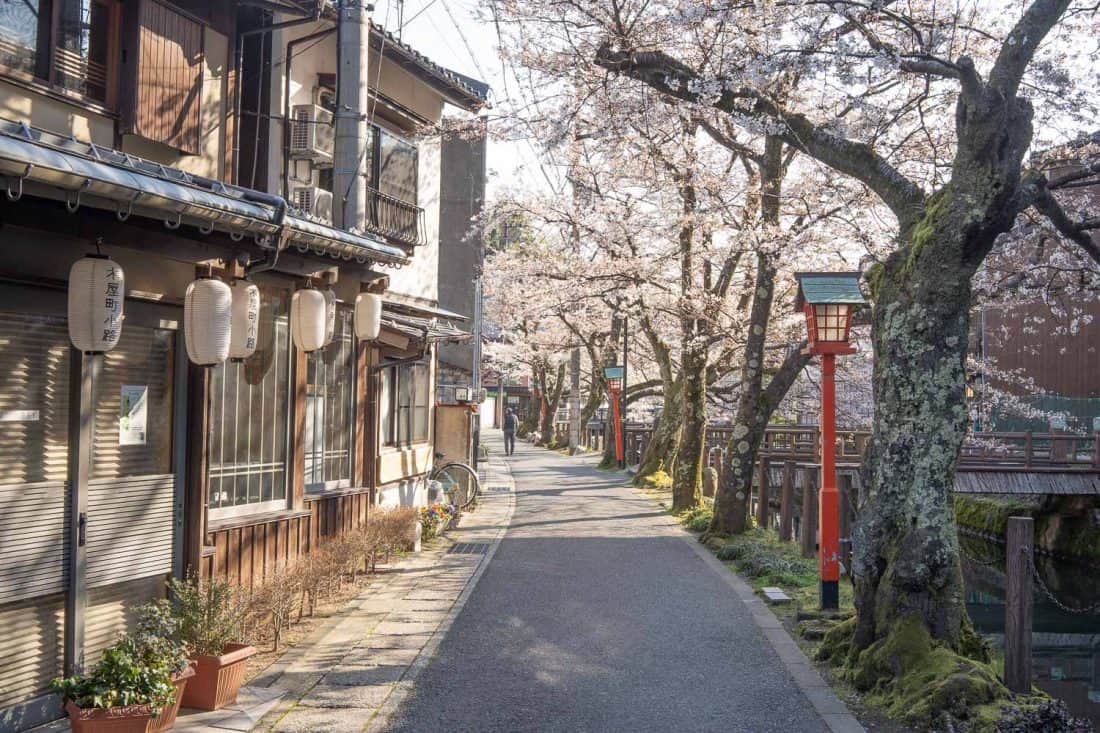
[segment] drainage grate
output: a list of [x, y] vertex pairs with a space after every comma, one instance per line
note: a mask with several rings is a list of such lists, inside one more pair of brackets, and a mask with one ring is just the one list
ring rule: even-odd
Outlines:
[[472, 542], [456, 543], [448, 550], [448, 554], [485, 554], [489, 546], [489, 543]]

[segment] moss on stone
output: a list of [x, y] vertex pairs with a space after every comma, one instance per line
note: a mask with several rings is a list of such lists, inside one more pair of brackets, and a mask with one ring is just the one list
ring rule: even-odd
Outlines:
[[966, 528], [999, 536], [1004, 536], [1008, 518], [1012, 516], [1033, 516], [1035, 510], [1033, 506], [1015, 500], [967, 495], [954, 495], [954, 513], [957, 524]]

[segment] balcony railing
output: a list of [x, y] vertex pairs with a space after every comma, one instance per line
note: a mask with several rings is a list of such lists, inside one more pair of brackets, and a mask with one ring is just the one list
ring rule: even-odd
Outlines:
[[411, 246], [418, 246], [426, 243], [424, 210], [420, 207], [401, 200], [368, 187], [368, 216], [367, 229], [382, 235], [400, 245]]

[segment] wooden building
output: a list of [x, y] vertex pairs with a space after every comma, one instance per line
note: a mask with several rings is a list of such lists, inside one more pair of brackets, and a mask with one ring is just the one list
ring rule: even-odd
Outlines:
[[[369, 154], [360, 177], [371, 212], [360, 227], [333, 226], [332, 118], [337, 67], [336, 16], [329, 3], [127, 0], [30, 0], [0, 8], [0, 205], [0, 602], [0, 731], [22, 731], [61, 714], [47, 686], [52, 677], [86, 667], [126, 628], [132, 608], [164, 593], [164, 579], [192, 568], [241, 583], [260, 583], [276, 564], [307, 552], [326, 537], [364, 522], [375, 505], [423, 502], [413, 491], [434, 458], [436, 344], [467, 337], [459, 316], [437, 307], [440, 180], [439, 134], [445, 104], [472, 113], [485, 103], [485, 89], [439, 66], [376, 26], [370, 26]], [[188, 286], [200, 275], [249, 279], [261, 289], [258, 349], [244, 361], [199, 367], [187, 359], [182, 306]], [[110, 257], [125, 274], [125, 317], [118, 346], [105, 353], [81, 353], [72, 347], [67, 324], [68, 278], [73, 263], [96, 251]], [[288, 312], [295, 289], [331, 289], [337, 304], [332, 340], [321, 350], [306, 354], [292, 344]], [[385, 303], [380, 337], [372, 342], [355, 338], [350, 307], [362, 291], [382, 292]]]

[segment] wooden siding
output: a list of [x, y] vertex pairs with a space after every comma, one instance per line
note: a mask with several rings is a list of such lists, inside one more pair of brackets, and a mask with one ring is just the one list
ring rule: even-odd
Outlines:
[[64, 594], [57, 594], [0, 606], [0, 709], [47, 693], [50, 680], [62, 674], [62, 640], [64, 617]]
[[[1002, 308], [988, 308], [974, 314], [972, 321], [980, 335], [984, 319], [985, 355], [994, 359], [998, 369], [1018, 372], [1035, 380], [1035, 386], [1041, 390], [1066, 397], [1100, 397], [1100, 369], [1094, 368], [1100, 361], [1100, 298], [1090, 302], [1074, 304], [1092, 317], [1091, 323], [1078, 322], [1076, 333], [1057, 333], [1069, 326], [1068, 319], [1053, 315], [1049, 307], [1042, 303], [1024, 304]], [[1021, 386], [1003, 385], [1011, 393], [1021, 393]]]
[[260, 585], [279, 567], [283, 567], [305, 555], [313, 548], [321, 545], [328, 538], [365, 525], [370, 513], [370, 490], [356, 490], [329, 496], [306, 496], [306, 510], [272, 518], [261, 516], [253, 520], [237, 519], [213, 525], [208, 535], [208, 545], [214, 550], [206, 553], [201, 564], [203, 577], [215, 577], [250, 588]]
[[138, 14], [136, 52], [137, 58], [134, 82], [132, 118], [123, 130], [152, 141], [164, 144], [193, 155], [200, 153], [201, 133], [200, 114], [204, 54], [203, 25], [192, 18], [156, 0], [142, 0]]

